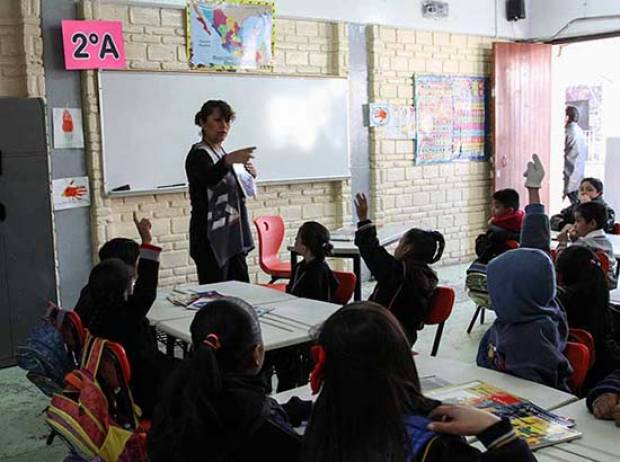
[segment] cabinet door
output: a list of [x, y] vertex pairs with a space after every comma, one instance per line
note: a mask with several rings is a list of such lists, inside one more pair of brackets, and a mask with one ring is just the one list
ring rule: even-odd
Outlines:
[[[47, 153], [45, 149], [45, 136], [43, 110], [41, 100], [23, 99], [19, 105], [14, 99], [0, 100], [0, 148], [2, 152], [0, 180], [0, 199], [3, 209], [3, 219], [0, 223], [0, 256], [1, 260], [0, 277], [4, 282], [0, 284], [0, 308], [1, 336], [11, 338], [11, 349], [23, 343], [32, 328], [45, 311], [48, 300], [56, 300], [56, 288], [52, 221]], [[2, 340], [0, 358], [6, 358], [7, 341]], [[14, 117], [6, 117], [7, 111], [11, 111]]]

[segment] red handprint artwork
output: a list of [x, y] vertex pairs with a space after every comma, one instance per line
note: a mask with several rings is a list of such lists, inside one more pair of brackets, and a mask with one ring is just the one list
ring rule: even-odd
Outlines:
[[75, 185], [73, 180], [71, 183], [65, 187], [62, 193], [63, 197], [79, 200], [87, 194], [87, 188], [82, 185]]
[[72, 133], [74, 129], [74, 125], [72, 116], [68, 109], [64, 109], [62, 116], [62, 131], [65, 133]]

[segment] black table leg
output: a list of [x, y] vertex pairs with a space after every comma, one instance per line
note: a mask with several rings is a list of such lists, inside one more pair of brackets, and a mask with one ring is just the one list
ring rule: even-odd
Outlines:
[[362, 287], [361, 260], [360, 255], [354, 255], [353, 258], [353, 270], [356, 277], [356, 283], [354, 295], [354, 301], [362, 301]]

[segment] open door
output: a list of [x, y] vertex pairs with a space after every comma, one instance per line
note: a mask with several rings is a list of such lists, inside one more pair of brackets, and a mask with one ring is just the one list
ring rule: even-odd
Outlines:
[[[538, 154], [547, 172], [549, 173], [551, 137], [551, 72], [552, 46], [544, 44], [506, 43], [493, 43], [492, 103], [493, 145], [494, 159], [495, 189], [512, 188], [519, 192], [522, 204], [525, 205], [527, 198], [523, 175], [527, 163], [533, 152]], [[549, 179], [547, 174], [541, 192], [541, 198], [544, 204], [549, 205]]]

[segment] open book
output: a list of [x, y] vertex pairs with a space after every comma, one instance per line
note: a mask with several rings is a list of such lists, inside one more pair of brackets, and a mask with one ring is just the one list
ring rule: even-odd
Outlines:
[[517, 434], [526, 441], [531, 448], [535, 449], [575, 439], [581, 437], [581, 433], [573, 429], [574, 424], [572, 420], [559, 416], [538, 406], [531, 402], [481, 381], [474, 381], [467, 383], [435, 389], [424, 394], [428, 397], [439, 400], [445, 403], [469, 405], [492, 413], [500, 417], [507, 417], [511, 422]]

